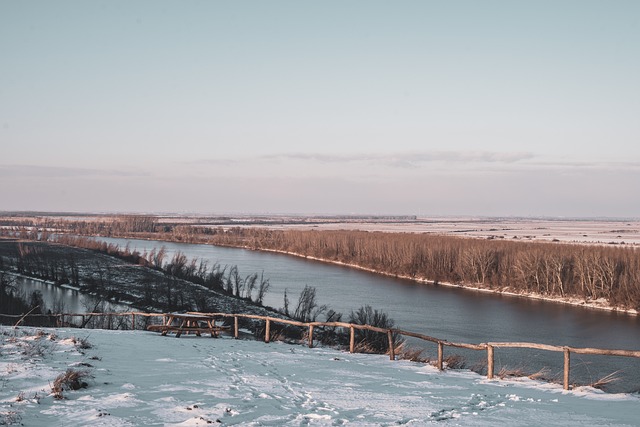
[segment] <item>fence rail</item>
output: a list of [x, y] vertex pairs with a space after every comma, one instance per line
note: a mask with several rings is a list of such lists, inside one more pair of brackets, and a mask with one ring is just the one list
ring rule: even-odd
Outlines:
[[[436, 364], [437, 369], [443, 370], [444, 360], [444, 347], [452, 347], [487, 352], [487, 379], [494, 379], [494, 356], [496, 348], [520, 348], [533, 349], [564, 353], [563, 386], [565, 390], [570, 390], [570, 353], [583, 354], [640, 358], [640, 350], [603, 349], [595, 348], [583, 348], [524, 342], [492, 342], [476, 344], [458, 343], [422, 334], [395, 328], [386, 329], [373, 326], [340, 322], [304, 322], [267, 316], [236, 313], [215, 313], [189, 312], [187, 313], [213, 317], [233, 318], [234, 326], [233, 330], [234, 338], [239, 338], [239, 318], [265, 321], [265, 332], [264, 341], [269, 344], [271, 336], [271, 324], [276, 323], [294, 326], [308, 329], [308, 346], [313, 348], [313, 339], [314, 329], [318, 327], [331, 327], [348, 329], [350, 336], [349, 350], [352, 354], [356, 351], [355, 338], [355, 330], [367, 330], [387, 335], [390, 360], [396, 360], [394, 341], [394, 334], [403, 336], [412, 337], [437, 344], [438, 357]], [[82, 318], [82, 326], [86, 326], [87, 318], [100, 317], [129, 317], [131, 321], [131, 329], [136, 329], [136, 317], [145, 318], [157, 318], [162, 317], [166, 321], [168, 314], [162, 313], [130, 312], [116, 312], [112, 313], [69, 313], [14, 315], [0, 314], [3, 318], [17, 318], [19, 323], [26, 317], [37, 317], [56, 318], [58, 325], [64, 325], [66, 319], [77, 317]]]

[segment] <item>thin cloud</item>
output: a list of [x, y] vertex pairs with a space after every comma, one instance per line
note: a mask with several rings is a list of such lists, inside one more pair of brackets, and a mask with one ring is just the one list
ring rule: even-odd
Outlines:
[[531, 152], [460, 151], [408, 151], [406, 152], [334, 154], [294, 152], [288, 153], [280, 153], [229, 159], [206, 159], [190, 162], [188, 164], [231, 166], [238, 163], [268, 164], [272, 162], [297, 164], [312, 163], [327, 165], [345, 165], [382, 166], [393, 169], [419, 169], [423, 167], [436, 166], [483, 170], [489, 168], [495, 171], [503, 169], [508, 170], [518, 168], [550, 170], [577, 170], [584, 169], [615, 170], [619, 169], [634, 170], [640, 168], [640, 162], [620, 162], [604, 161], [600, 162], [572, 160], [545, 159]]
[[58, 178], [100, 177], [118, 177], [145, 176], [145, 174], [139, 173], [134, 173], [115, 170], [107, 170], [71, 167], [48, 166], [30, 165], [0, 165], [0, 176], [5, 177]]
[[534, 154], [515, 152], [511, 153], [489, 152], [440, 151], [427, 151], [421, 152], [378, 153], [374, 154], [359, 153], [347, 155], [331, 155], [315, 153], [290, 153], [269, 155], [258, 157], [263, 159], [315, 161], [326, 163], [371, 163], [384, 164], [391, 167], [404, 168], [418, 167], [422, 164], [437, 162], [460, 163], [513, 163], [534, 158]]
[[183, 161], [178, 163], [189, 165], [205, 165], [203, 166], [212, 165], [218, 165], [223, 166], [231, 164], [236, 164], [240, 162], [240, 160], [236, 158], [211, 158], [207, 159], [199, 159], [191, 161]]
[[578, 161], [537, 161], [529, 163], [530, 166], [538, 168], [559, 169], [587, 169], [610, 170], [635, 170], [640, 169], [640, 162], [622, 162], [604, 161], [600, 162]]

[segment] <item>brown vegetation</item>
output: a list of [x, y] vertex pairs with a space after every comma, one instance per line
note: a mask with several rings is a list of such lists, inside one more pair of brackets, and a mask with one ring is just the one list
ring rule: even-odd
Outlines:
[[233, 245], [242, 244], [251, 248], [284, 251], [353, 265], [389, 274], [433, 281], [472, 285], [495, 290], [507, 290], [519, 293], [533, 293], [550, 296], [577, 296], [586, 300], [607, 299], [611, 305], [623, 308], [640, 309], [640, 252], [634, 248], [603, 246], [587, 246], [552, 243], [539, 243], [473, 239], [421, 234], [348, 231], [283, 231], [235, 229], [216, 235], [215, 243]]
[[85, 370], [77, 370], [69, 368], [66, 372], [57, 376], [52, 385], [51, 388], [53, 396], [57, 399], [64, 399], [63, 392], [71, 390], [79, 390], [88, 386], [84, 379], [90, 376], [89, 372]]

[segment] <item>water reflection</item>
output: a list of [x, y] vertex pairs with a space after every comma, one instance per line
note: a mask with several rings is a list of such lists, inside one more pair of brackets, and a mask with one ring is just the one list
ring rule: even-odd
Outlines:
[[[54, 313], [81, 313], [89, 311], [94, 307], [96, 301], [94, 297], [90, 295], [84, 294], [76, 290], [62, 287], [47, 282], [21, 277], [16, 277], [16, 290], [24, 295], [28, 299], [31, 294], [36, 291], [41, 292], [45, 306], [43, 311], [51, 310]], [[122, 311], [129, 310], [128, 306], [121, 304], [107, 303], [105, 309], [111, 311]]]

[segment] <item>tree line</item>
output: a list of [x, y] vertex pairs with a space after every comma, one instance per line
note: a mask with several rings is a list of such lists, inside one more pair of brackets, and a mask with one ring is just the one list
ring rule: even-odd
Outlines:
[[476, 286], [489, 289], [563, 297], [574, 296], [589, 300], [604, 298], [612, 305], [622, 308], [640, 309], [640, 253], [637, 248], [621, 247], [605, 245], [591, 246], [551, 242], [529, 242], [466, 238], [425, 234], [352, 231], [315, 231], [234, 229], [218, 236], [215, 240], [222, 244], [242, 244], [255, 249], [271, 249], [345, 263], [389, 274], [433, 281]]

